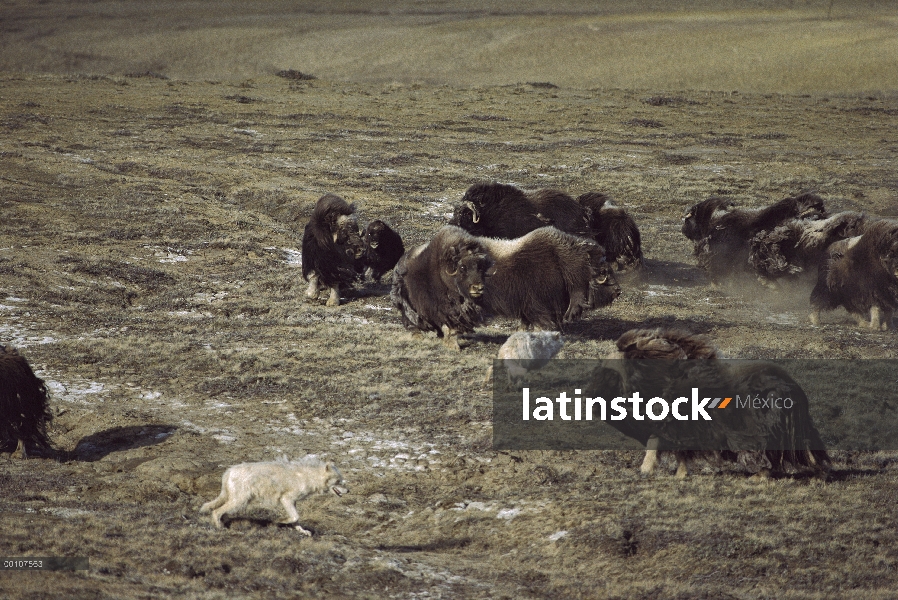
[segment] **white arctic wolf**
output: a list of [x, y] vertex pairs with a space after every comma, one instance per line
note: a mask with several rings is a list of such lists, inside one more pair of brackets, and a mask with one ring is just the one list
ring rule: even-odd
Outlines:
[[224, 514], [242, 509], [252, 500], [272, 507], [279, 503], [287, 512], [289, 518], [279, 523], [295, 524], [295, 529], [305, 535], [312, 536], [311, 532], [305, 529], [298, 523], [299, 515], [294, 504], [299, 499], [315, 493], [333, 492], [338, 497], [349, 491], [340, 485], [343, 481], [340, 471], [331, 463], [325, 463], [314, 457], [306, 457], [297, 461], [280, 460], [273, 462], [243, 463], [228, 468], [222, 476], [222, 491], [217, 498], [203, 505], [199, 511], [202, 515], [212, 510], [212, 520], [216, 527], [222, 528], [221, 518]]

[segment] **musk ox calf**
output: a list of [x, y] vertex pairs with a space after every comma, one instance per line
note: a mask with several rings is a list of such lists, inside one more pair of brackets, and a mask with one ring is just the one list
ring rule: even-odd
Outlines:
[[860, 326], [868, 326], [874, 330], [889, 329], [892, 325], [893, 314], [898, 304], [898, 221], [882, 220], [874, 223], [860, 236], [839, 241], [830, 246], [828, 258], [819, 269], [817, 282], [811, 294], [810, 302], [812, 309], [810, 319], [813, 324], [818, 325], [820, 312], [833, 310], [841, 306], [856, 317]]
[[358, 277], [356, 267], [364, 252], [364, 245], [360, 236], [354, 207], [335, 194], [326, 194], [319, 199], [309, 222], [305, 227], [302, 243], [302, 273], [305, 280], [310, 282], [305, 296], [311, 300], [317, 299], [320, 288], [331, 290], [326, 306], [338, 306], [340, 302], [340, 285], [351, 285]]
[[400, 259], [393, 271], [393, 281], [390, 297], [406, 328], [421, 332], [436, 331], [448, 347], [458, 350], [457, 334], [472, 332], [483, 320], [482, 301], [487, 271], [494, 264], [484, 247], [472, 236], [458, 227], [447, 226], [440, 229], [431, 241], [406, 252]]
[[53, 419], [48, 406], [48, 392], [43, 380], [37, 377], [24, 357], [14, 349], [0, 345], [0, 450], [5, 452], [14, 451], [15, 455], [24, 458], [27, 454], [27, 447], [50, 450], [52, 446], [47, 435], [46, 426]]
[[786, 371], [777, 365], [762, 361], [720, 361], [717, 349], [705, 339], [682, 331], [662, 329], [629, 330], [617, 342], [619, 352], [608, 358], [625, 359], [606, 363], [593, 373], [592, 391], [605, 397], [628, 396], [637, 391], [646, 399], [657, 397], [670, 399], [687, 395], [686, 390], [697, 387], [702, 396], [727, 398], [737, 391], [750, 390], [762, 397], [791, 398], [793, 404], [791, 410], [769, 405], [755, 410], [716, 410], [712, 421], [677, 420], [671, 414], [661, 420], [629, 418], [625, 420], [607, 422], [624, 434], [646, 445], [646, 455], [641, 468], [642, 474], [650, 474], [656, 468], [658, 450], [673, 451], [678, 459], [677, 478], [687, 476], [687, 458], [700, 458], [734, 462], [761, 476], [768, 476], [771, 471], [786, 472], [791, 469], [809, 469], [819, 474], [829, 469], [829, 457], [808, 412], [808, 400], [803, 390]]
[[[543, 331], [531, 332], [519, 331], [512, 334], [499, 349], [496, 357], [500, 360], [512, 361], [505, 364], [510, 384], [521, 380], [527, 372], [542, 369], [563, 347], [564, 341], [559, 331]], [[488, 383], [494, 373], [492, 364], [487, 371], [484, 384]]]
[[606, 259], [615, 266], [620, 273], [643, 267], [644, 261], [641, 246], [641, 234], [634, 220], [625, 210], [613, 205], [608, 196], [599, 192], [589, 192], [578, 197], [578, 202], [587, 210], [592, 238], [605, 249]]
[[837, 241], [861, 235], [874, 220], [861, 213], [851, 212], [842, 212], [821, 220], [793, 219], [771, 230], [760, 232], [752, 239], [749, 260], [750, 265], [761, 280], [771, 282], [782, 277], [793, 277], [806, 272], [816, 273], [822, 263], [826, 259], [829, 246]]
[[222, 487], [220, 495], [200, 508], [200, 514], [212, 513], [212, 522], [218, 528], [222, 528], [221, 517], [225, 514], [244, 509], [250, 501], [274, 508], [279, 505], [286, 511], [288, 518], [278, 523], [284, 524], [295, 524], [295, 529], [304, 535], [311, 536], [311, 532], [305, 529], [298, 523], [299, 515], [295, 507], [296, 501], [312, 494], [332, 492], [339, 497], [348, 491], [342, 486], [343, 480], [340, 471], [331, 463], [325, 463], [313, 457], [307, 457], [298, 461], [281, 461], [238, 464], [227, 469], [222, 478]]
[[814, 194], [807, 194], [786, 198], [766, 208], [752, 210], [738, 209], [728, 209], [729, 201], [718, 197], [713, 197], [695, 205], [686, 212], [682, 229], [683, 234], [692, 241], [699, 266], [708, 271], [713, 283], [728, 275], [747, 271], [752, 239], [761, 232], [771, 230], [791, 219], [826, 217], [822, 199]]
[[501, 240], [490, 238], [474, 238], [487, 252], [494, 264], [488, 272], [483, 297], [483, 304], [487, 314], [520, 320], [522, 327], [561, 330], [563, 325], [580, 317], [584, 310], [610, 305], [620, 294], [621, 290], [614, 276], [611, 265], [605, 260], [603, 248], [592, 240], [565, 233], [553, 227], [543, 227], [514, 240]]
[[547, 226], [553, 226], [560, 230], [577, 235], [590, 237], [589, 215], [583, 206], [565, 192], [555, 189], [544, 189], [526, 192], [512, 185], [496, 183], [477, 183], [468, 188], [448, 224], [457, 226], [476, 236], [509, 239], [518, 238], [536, 229]]
[[381, 220], [375, 220], [368, 224], [363, 234], [364, 252], [362, 259], [363, 268], [370, 272], [372, 279], [379, 284], [381, 277], [387, 272], [393, 269], [405, 251], [404, 245], [398, 233]]

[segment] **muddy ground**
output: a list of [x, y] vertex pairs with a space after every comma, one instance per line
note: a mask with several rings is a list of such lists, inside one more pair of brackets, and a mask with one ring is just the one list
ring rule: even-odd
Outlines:
[[[471, 183], [481, 180], [609, 193], [632, 213], [642, 231], [648, 266], [640, 276], [622, 277], [623, 294], [611, 307], [591, 313], [567, 330], [567, 358], [601, 357], [621, 333], [633, 327], [672, 325], [708, 335], [727, 356], [753, 358], [895, 358], [898, 335], [859, 330], [845, 312], [828, 313], [819, 328], [807, 322], [808, 288], [798, 285], [775, 291], [750, 284], [714, 289], [694, 264], [690, 243], [678, 232], [685, 208], [713, 194], [727, 194], [742, 206], [760, 206], [807, 189], [823, 195], [829, 208], [898, 217], [898, 97], [888, 94], [795, 95], [557, 87], [549, 81], [493, 86], [347, 82], [269, 75], [238, 81], [168, 79], [156, 72], [127, 76], [4, 75], [0, 80], [0, 342], [17, 346], [50, 386], [57, 458], [0, 459], [0, 554], [8, 556], [88, 556], [89, 571], [0, 573], [0, 596], [20, 598], [341, 597], [891, 598], [898, 586], [898, 453], [838, 453], [828, 480], [798, 477], [756, 482], [737, 470], [699, 464], [686, 482], [673, 479], [670, 462], [653, 478], [638, 477], [639, 452], [496, 452], [491, 449], [491, 391], [482, 385], [485, 369], [515, 324], [499, 321], [464, 339], [462, 353], [448, 352], [433, 335], [415, 338], [403, 329], [383, 286], [368, 283], [347, 293], [338, 309], [302, 301], [300, 233], [318, 196], [332, 191], [357, 204], [362, 220], [385, 219], [397, 228], [409, 246], [427, 241]], [[217, 494], [222, 471], [230, 464], [308, 454], [335, 461], [352, 494], [300, 501], [301, 523], [316, 533], [311, 539], [271, 522], [279, 514], [254, 508], [217, 531], [196, 509]]]

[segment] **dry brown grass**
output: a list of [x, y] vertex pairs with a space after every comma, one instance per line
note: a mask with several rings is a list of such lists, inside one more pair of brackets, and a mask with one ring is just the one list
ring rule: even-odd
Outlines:
[[[594, 358], [631, 326], [675, 325], [710, 335], [730, 357], [895, 358], [898, 343], [895, 333], [858, 332], [841, 311], [815, 329], [806, 322], [807, 290], [788, 288], [778, 297], [752, 286], [714, 291], [696, 268], [679, 227], [683, 209], [712, 194], [729, 194], [742, 206], [758, 206], [808, 188], [819, 191], [831, 209], [897, 216], [898, 111], [894, 94], [791, 95], [684, 91], [686, 84], [611, 91], [604, 83], [567, 86], [558, 74], [509, 72], [510, 86], [485, 79], [463, 86], [338, 81], [294, 54], [272, 61], [270, 74], [223, 80], [126, 76], [157, 68], [116, 63], [105, 75], [4, 74], [0, 87], [0, 342], [16, 344], [51, 386], [55, 439], [64, 460], [0, 460], [0, 553], [10, 556], [87, 555], [91, 570], [71, 573], [0, 572], [2, 597], [334, 597], [889, 598], [894, 595], [898, 522], [894, 505], [898, 467], [894, 453], [838, 453], [832, 478], [749, 481], [741, 472], [706, 469], [680, 483], [667, 471], [650, 480], [638, 478], [639, 452], [495, 452], [490, 449], [490, 392], [481, 387], [484, 370], [515, 325], [500, 322], [468, 338], [463, 353], [448, 353], [434, 337], [415, 338], [402, 329], [382, 287], [362, 286], [337, 310], [304, 303], [296, 255], [302, 226], [318, 196], [333, 191], [358, 204], [362, 219], [386, 218], [411, 246], [429, 238], [470, 183], [481, 179], [609, 193], [632, 212], [642, 231], [649, 268], [643, 278], [625, 278], [619, 301], [569, 328], [567, 357]], [[321, 454], [341, 467], [352, 494], [300, 502], [301, 523], [317, 532], [311, 541], [268, 522], [274, 515], [261, 509], [217, 532], [195, 511], [218, 492], [222, 471], [231, 464], [281, 455]], [[425, 22], [469, 41], [479, 31], [444, 17], [402, 14], [393, 20]], [[99, 2], [77, 9], [125, 15], [133, 4]], [[35, 19], [60, 4], [3, 6]], [[485, 19], [549, 23], [554, 17], [483, 15]], [[319, 76], [314, 80], [279, 78], [274, 71], [292, 68]], [[12, 40], [22, 32], [3, 37], [3, 61], [18, 60]], [[572, 17], [595, 23], [613, 17], [589, 13]], [[849, 22], [813, 21], [814, 27], [846, 28]], [[171, 39], [172, 56], [183, 53], [179, 34]], [[52, 56], [36, 70], [59, 67]], [[657, 14], [619, 20], [667, 19]], [[71, 71], [91, 72], [89, 61]]]

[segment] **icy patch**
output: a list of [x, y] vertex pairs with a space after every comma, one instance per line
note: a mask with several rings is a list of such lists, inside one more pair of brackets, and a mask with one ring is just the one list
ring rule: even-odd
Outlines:
[[298, 267], [302, 266], [302, 256], [301, 252], [293, 249], [281, 249], [287, 256], [285, 263], [290, 266]]
[[648, 285], [644, 292], [648, 297], [653, 297], [676, 296], [680, 294], [673, 292], [669, 291], [671, 290], [667, 286], [661, 285]]
[[779, 313], [777, 314], [771, 314], [765, 315], [765, 320], [769, 323], [784, 325], [798, 325], [802, 323], [802, 320], [796, 315], [792, 313]]
[[23, 348], [34, 345], [41, 345], [45, 344], [56, 343], [58, 339], [51, 336], [30, 335], [14, 327], [6, 325], [0, 325], [0, 335], [8, 344], [19, 348]]
[[521, 508], [513, 508], [509, 509], [505, 509], [499, 510], [496, 516], [497, 518], [507, 520], [511, 520], [518, 516], [521, 512]]
[[159, 263], [171, 263], [184, 262], [189, 260], [185, 254], [191, 254], [192, 252], [188, 250], [183, 253], [177, 251], [171, 248], [162, 248], [158, 246], [144, 246], [147, 250], [152, 250]]
[[250, 136], [255, 137], [262, 137], [262, 134], [255, 130], [251, 129], [247, 129], [233, 128], [233, 132], [238, 134]]
[[389, 311], [393, 310], [392, 307], [381, 307], [370, 304], [365, 304], [364, 308], [375, 310]]
[[568, 535], [568, 532], [564, 530], [561, 530], [549, 536], [548, 537], [549, 540], [553, 542], [557, 541], [562, 538]]
[[[50, 392], [53, 399], [77, 404], [90, 405], [104, 400], [96, 397], [107, 389], [103, 383], [85, 380], [71, 383], [67, 385], [53, 380], [45, 380], [45, 383]], [[41, 377], [41, 371], [36, 373]]]
[[95, 512], [80, 509], [56, 507], [49, 507], [47, 508], [42, 508], [41, 512], [64, 518], [81, 517], [91, 516]]

